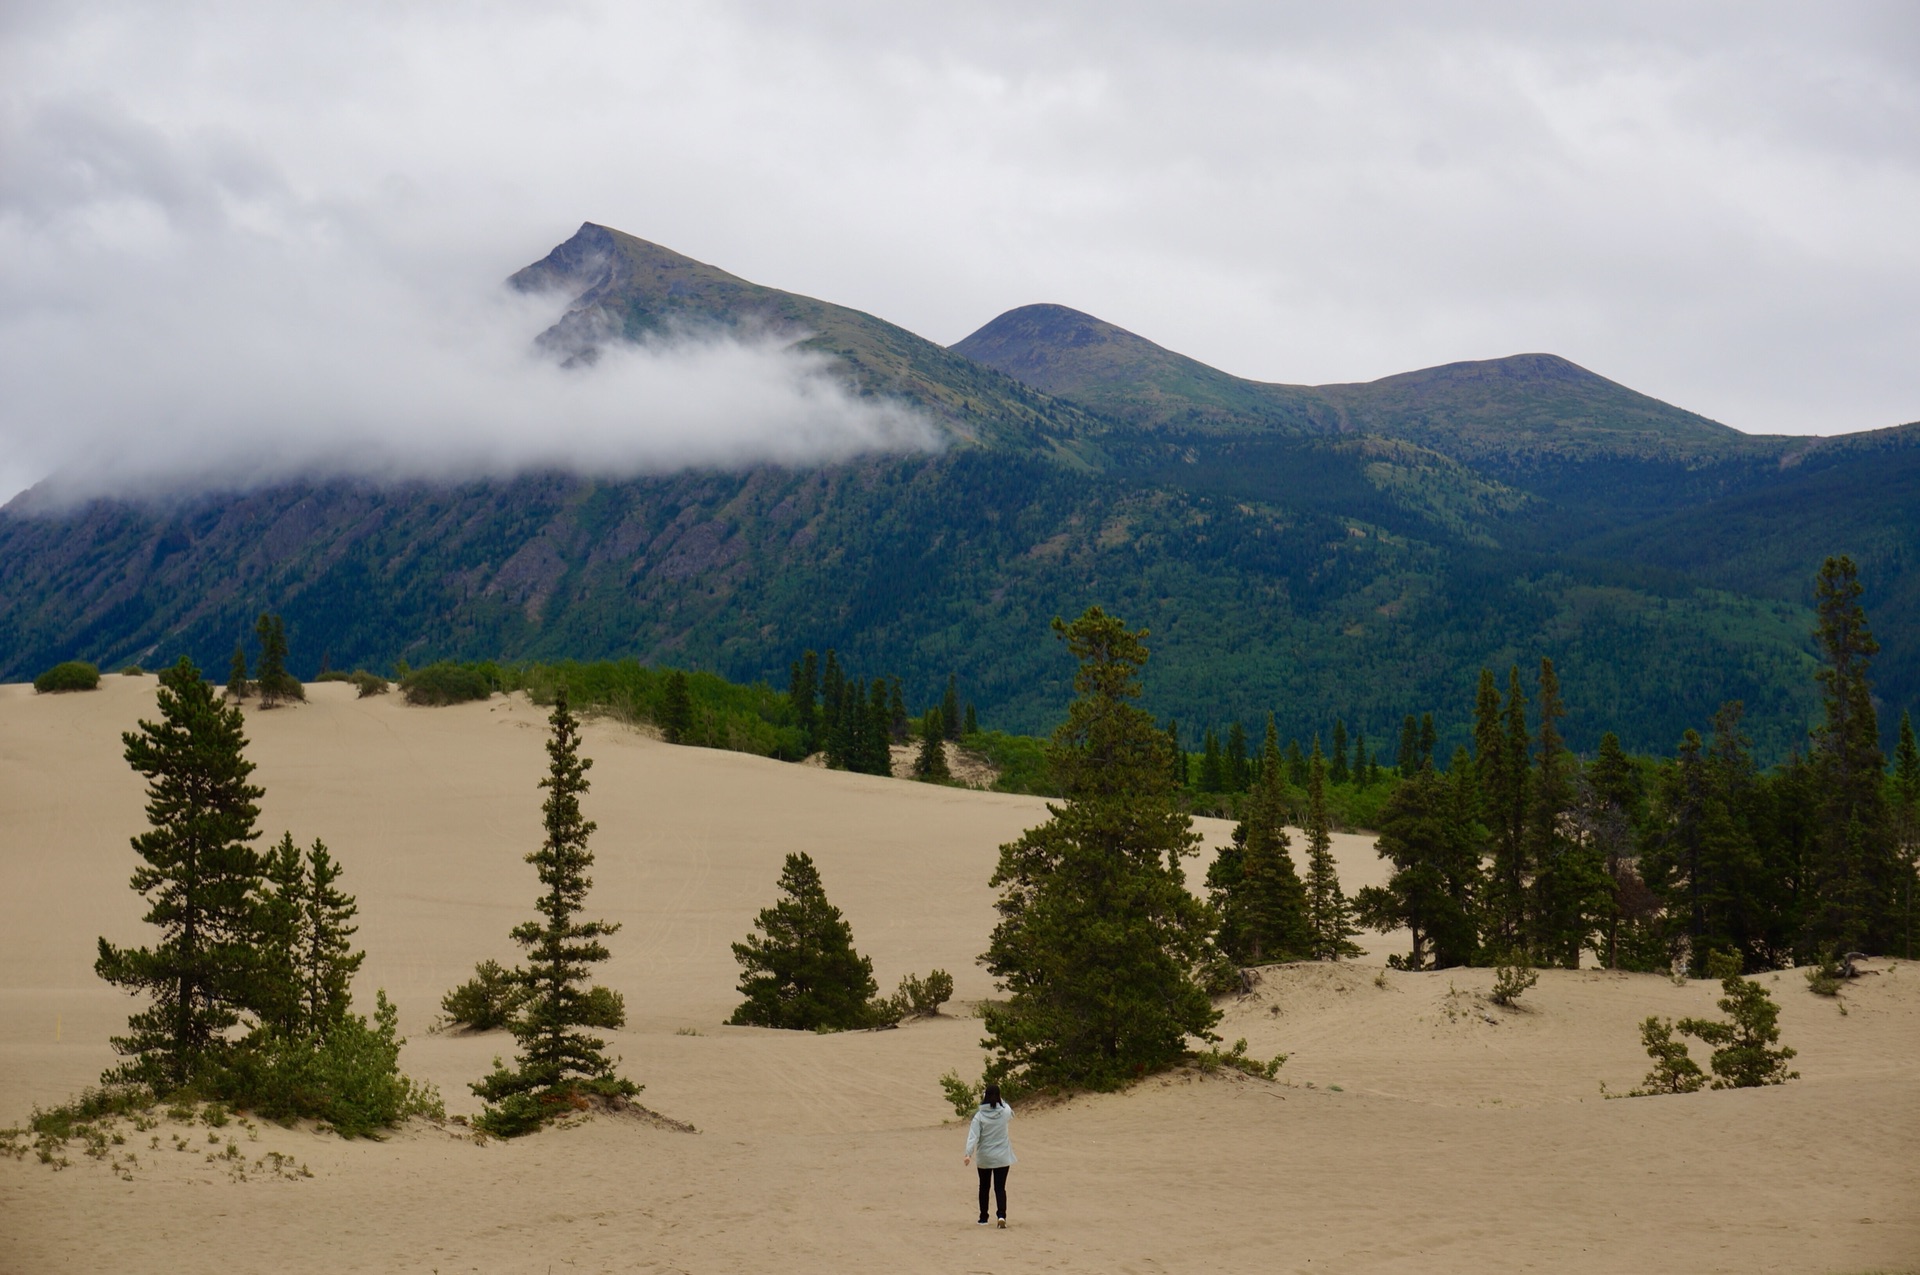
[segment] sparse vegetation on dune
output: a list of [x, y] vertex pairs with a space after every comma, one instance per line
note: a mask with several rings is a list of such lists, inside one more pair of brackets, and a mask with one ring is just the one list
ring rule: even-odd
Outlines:
[[58, 693], [93, 690], [99, 687], [100, 675], [97, 667], [85, 661], [67, 661], [51, 667], [34, 679], [33, 685], [37, 693]]

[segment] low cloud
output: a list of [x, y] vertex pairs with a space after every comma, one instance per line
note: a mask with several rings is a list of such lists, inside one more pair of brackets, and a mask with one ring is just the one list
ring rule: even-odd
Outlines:
[[107, 495], [145, 496], [333, 476], [388, 481], [480, 478], [547, 469], [615, 478], [682, 468], [831, 462], [864, 452], [933, 449], [941, 440], [933, 425], [904, 405], [850, 393], [827, 358], [798, 345], [805, 334], [683, 330], [644, 343], [609, 346], [591, 367], [564, 367], [535, 348], [534, 338], [558, 318], [569, 298], [517, 295], [499, 281], [525, 261], [440, 256], [380, 237], [367, 217], [300, 198], [261, 156], [228, 137], [168, 138], [111, 115], [65, 107], [12, 128], [9, 149], [24, 158], [0, 187], [0, 243], [23, 267], [0, 285], [0, 381], [9, 387], [0, 423], [0, 498], [38, 481], [35, 507]]

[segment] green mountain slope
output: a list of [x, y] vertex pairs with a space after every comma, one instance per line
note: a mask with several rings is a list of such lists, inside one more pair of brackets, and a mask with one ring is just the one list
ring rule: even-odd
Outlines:
[[1308, 386], [1258, 382], [1240, 378], [1174, 352], [1097, 318], [1057, 305], [1031, 305], [1006, 312], [951, 348], [1041, 390], [1143, 429], [1184, 433], [1274, 430], [1307, 434], [1364, 433], [1409, 439], [1456, 457], [1477, 459], [1537, 455], [1566, 459], [1609, 456], [1681, 458], [1779, 452], [1788, 441], [1759, 439], [1626, 388], [1552, 354], [1532, 354], [1444, 365], [1363, 383]]

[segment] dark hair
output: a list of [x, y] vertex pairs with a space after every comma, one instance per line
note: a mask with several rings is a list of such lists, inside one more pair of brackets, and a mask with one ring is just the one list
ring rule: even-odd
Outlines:
[[1001, 1105], [1001, 1094], [998, 1084], [990, 1084], [986, 1086], [983, 1098], [983, 1105], [997, 1107]]

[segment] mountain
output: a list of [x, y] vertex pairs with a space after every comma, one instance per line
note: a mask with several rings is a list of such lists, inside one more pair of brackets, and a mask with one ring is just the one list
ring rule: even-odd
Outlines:
[[951, 671], [990, 727], [1047, 730], [1069, 695], [1070, 663], [1047, 632], [1048, 620], [1098, 601], [1152, 634], [1145, 704], [1189, 729], [1275, 714], [1283, 735], [1326, 738], [1336, 716], [1380, 746], [1407, 712], [1435, 711], [1446, 747], [1463, 740], [1476, 670], [1554, 658], [1572, 712], [1564, 727], [1579, 748], [1613, 728], [1631, 748], [1663, 752], [1727, 698], [1744, 699], [1757, 751], [1777, 758], [1801, 741], [1815, 711], [1808, 584], [1825, 552], [1863, 556], [1888, 708], [1914, 702], [1920, 617], [1911, 603], [1913, 429], [1826, 441], [1754, 439], [1545, 355], [1450, 366], [1356, 386], [1286, 387], [1244, 381], [1060, 306], [1012, 311], [950, 351], [871, 315], [760, 285], [591, 223], [512, 284], [561, 296], [567, 313], [539, 340], [558, 356], [589, 364], [609, 344], [688, 327], [776, 333], [825, 353], [850, 385], [914, 402], [954, 441], [942, 454], [599, 482], [550, 474], [441, 486], [317, 482], [143, 504], [110, 501], [54, 512], [26, 494], [0, 513], [0, 676], [19, 680], [64, 657], [151, 665], [185, 652], [217, 672], [263, 608], [287, 618], [296, 672], [439, 658], [641, 657], [778, 683], [800, 650], [833, 647], [858, 675], [899, 674], [914, 706], [934, 702]]
[[1160, 432], [1281, 432], [1304, 435], [1365, 433], [1408, 439], [1464, 460], [1537, 453], [1564, 459], [1608, 455], [1695, 457], [1783, 451], [1790, 441], [1759, 439], [1629, 389], [1552, 354], [1532, 354], [1444, 365], [1363, 383], [1305, 386], [1250, 381], [1216, 369], [1092, 316], [1059, 305], [1031, 305], [1007, 311], [951, 348], [1032, 387], [1140, 428]]
[[646, 340], [682, 330], [768, 333], [835, 360], [843, 376], [866, 393], [899, 399], [920, 408], [958, 441], [1072, 454], [1075, 440], [1101, 432], [1080, 408], [1033, 393], [1019, 381], [864, 312], [756, 284], [644, 240], [586, 222], [544, 259], [513, 274], [507, 284], [522, 292], [557, 294], [567, 299], [566, 313], [536, 340], [541, 347], [570, 360], [591, 362], [608, 342]]

